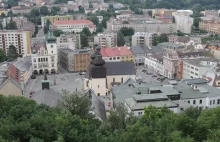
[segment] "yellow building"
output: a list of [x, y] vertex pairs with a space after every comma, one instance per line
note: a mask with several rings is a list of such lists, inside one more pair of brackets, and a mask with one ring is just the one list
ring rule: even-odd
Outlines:
[[152, 9], [152, 16], [163, 15], [168, 15], [172, 16], [172, 13], [177, 11], [173, 9]]
[[41, 23], [42, 27], [44, 27], [46, 23], [47, 19], [48, 20], [53, 24], [55, 21], [64, 20], [73, 20], [73, 16], [71, 15], [65, 15], [61, 16], [57, 15], [55, 16], [47, 16], [41, 17]]
[[0, 9], [0, 16], [3, 12], [6, 16], [7, 14], [7, 10], [5, 9]]

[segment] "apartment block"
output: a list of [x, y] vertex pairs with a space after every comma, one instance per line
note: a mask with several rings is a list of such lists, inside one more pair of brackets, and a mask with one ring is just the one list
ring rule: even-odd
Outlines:
[[206, 31], [211, 33], [218, 34], [220, 33], [220, 22], [219, 21], [209, 20], [203, 20], [199, 22], [199, 29], [206, 30]]
[[89, 28], [90, 32], [92, 33], [96, 31], [96, 25], [94, 25], [94, 23], [88, 20], [58, 20], [60, 21], [55, 21], [53, 25], [54, 25], [56, 29], [62, 30], [64, 32], [71, 32], [78, 33], [82, 31], [85, 27]]
[[61, 15], [58, 15], [54, 16], [47, 16], [41, 17], [41, 23], [42, 27], [44, 27], [46, 23], [47, 19], [48, 20], [53, 24], [55, 21], [64, 20], [73, 20], [73, 16], [71, 15], [65, 15], [59, 16]]
[[98, 34], [97, 36], [94, 36], [94, 44], [99, 45], [99, 47], [104, 47], [102, 48], [107, 47], [115, 47], [117, 44], [117, 34], [115, 33], [106, 33], [102, 34]]
[[67, 48], [61, 48], [63, 49], [59, 49], [59, 64], [65, 69], [70, 72], [80, 72], [87, 71], [89, 65], [90, 57], [90, 51], [85, 49], [78, 49], [74, 50]]
[[3, 18], [3, 20], [2, 24], [4, 28], [5, 28], [8, 23], [10, 23], [11, 20], [15, 22], [18, 30], [19, 29], [24, 25], [24, 24], [28, 22], [27, 18], [25, 17], [5, 17], [7, 18]]
[[30, 55], [31, 40], [31, 36], [29, 31], [15, 30], [4, 30], [0, 31], [0, 47], [7, 55], [8, 50], [10, 45], [14, 45], [16, 47], [18, 55], [24, 55], [22, 56]]
[[176, 15], [175, 18], [177, 26], [177, 30], [178, 30], [184, 33], [190, 34], [192, 31], [192, 27], [194, 19], [192, 17], [181, 15]]
[[152, 16], [163, 15], [168, 15], [172, 16], [173, 12], [176, 12], [176, 10], [172, 9], [152, 9]]
[[80, 34], [74, 34], [68, 33], [70, 34], [66, 33], [68, 34], [61, 34], [60, 37], [57, 37], [57, 41], [56, 39], [58, 49], [61, 48], [65, 48], [76, 49], [80, 49], [81, 47], [81, 45]]
[[143, 46], [152, 47], [154, 44], [154, 35], [153, 33], [141, 32], [136, 32], [132, 37], [132, 46]]

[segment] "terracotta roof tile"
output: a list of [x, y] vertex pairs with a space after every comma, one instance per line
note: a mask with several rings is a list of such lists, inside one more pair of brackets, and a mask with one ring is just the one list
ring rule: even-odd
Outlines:
[[101, 53], [103, 57], [109, 57], [118, 56], [122, 56], [133, 55], [133, 54], [130, 49], [129, 47], [123, 46], [122, 47], [108, 48], [101, 48]]

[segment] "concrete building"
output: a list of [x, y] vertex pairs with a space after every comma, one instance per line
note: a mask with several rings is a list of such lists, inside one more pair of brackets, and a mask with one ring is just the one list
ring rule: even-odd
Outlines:
[[58, 69], [58, 51], [56, 43], [56, 39], [53, 35], [51, 29], [51, 27], [48, 35], [47, 40], [45, 44], [41, 44], [40, 46], [35, 46], [33, 47], [31, 56], [32, 58], [33, 72], [38, 74], [41, 73], [41, 74], [45, 72], [50, 74], [53, 73], [57, 73]]
[[133, 19], [135, 20], [128, 20], [129, 24], [123, 24], [123, 22], [124, 21], [120, 20], [114, 18], [112, 18], [108, 21], [107, 22], [107, 32], [115, 32], [119, 31], [122, 27], [130, 27], [134, 28], [135, 32], [146, 32], [160, 34], [164, 33], [169, 34], [177, 33], [176, 32], [176, 24], [174, 23], [163, 23], [159, 21], [154, 19], [149, 19], [148, 17], [148, 20], [138, 19], [140, 20]]
[[3, 20], [2, 24], [4, 28], [5, 28], [8, 23], [10, 23], [11, 20], [15, 22], [18, 30], [19, 29], [24, 25], [24, 24], [28, 22], [27, 18], [25, 17], [5, 17], [7, 18], [3, 18]]
[[73, 20], [73, 16], [71, 15], [60, 15], [62, 16], [58, 15], [54, 15], [56, 16], [45, 16], [41, 17], [41, 24], [43, 28], [46, 24], [46, 23], [48, 19], [51, 23], [52, 25], [55, 21], [64, 20]]
[[85, 49], [79, 49], [73, 50], [66, 48], [61, 48], [63, 49], [59, 49], [59, 64], [66, 70], [70, 72], [83, 72], [88, 70], [89, 63], [90, 59], [90, 51], [89, 51]]
[[205, 30], [206, 31], [210, 33], [219, 34], [220, 32], [220, 22], [219, 21], [209, 20], [201, 20], [199, 23], [199, 29]]
[[58, 20], [60, 21], [55, 21], [53, 25], [54, 25], [56, 29], [62, 30], [64, 32], [71, 32], [78, 33], [82, 31], [85, 27], [89, 28], [90, 32], [92, 33], [96, 31], [96, 25], [94, 25], [94, 23], [88, 20]]
[[134, 61], [135, 59], [134, 54], [131, 52], [130, 47], [122, 46], [122, 47], [106, 48], [101, 48], [101, 54], [103, 58], [106, 62], [113, 62], [128, 61]]
[[18, 55], [24, 55], [22, 56], [30, 55], [31, 49], [30, 51], [31, 44], [30, 46], [31, 40], [31, 36], [29, 31], [15, 30], [4, 30], [0, 31], [0, 49], [4, 49], [3, 50], [7, 55], [8, 50], [10, 45], [14, 45], [16, 47]]
[[11, 9], [14, 15], [15, 14], [28, 14], [31, 10], [33, 8], [28, 7], [24, 7], [17, 6], [13, 7]]
[[176, 13], [175, 18], [177, 27], [176, 29], [184, 33], [189, 34], [192, 32], [192, 28], [194, 19], [191, 17], [179, 14], [178, 16]]
[[205, 58], [201, 59], [195, 59], [187, 60], [183, 60], [183, 72], [182, 79], [187, 79], [198, 78], [202, 78], [202, 77], [206, 72], [214, 70], [218, 63], [218, 61], [216, 59], [212, 58]]
[[103, 34], [99, 34], [95, 36], [94, 37], [94, 44], [95, 44], [101, 47], [101, 48], [110, 47], [116, 47], [117, 43], [117, 34], [115, 33], [105, 33]]
[[178, 38], [178, 36], [176, 35], [168, 35], [169, 42], [172, 43], [176, 43], [176, 42]]
[[152, 16], [165, 15], [173, 16], [172, 15], [173, 13], [177, 11], [174, 9], [152, 9]]
[[152, 33], [136, 32], [132, 37], [132, 46], [143, 46], [152, 47], [154, 44], [154, 34]]
[[154, 53], [156, 54], [145, 57], [145, 63], [144, 63], [146, 67], [152, 70], [155, 74], [159, 74], [162, 75], [164, 74], [163, 59], [163, 53], [161, 52], [157, 53]]
[[65, 34], [61, 34], [58, 38], [57, 36], [57, 41], [56, 39], [58, 49], [61, 48], [65, 48], [76, 49], [80, 49], [81, 47], [81, 45], [80, 34], [75, 34], [67, 33]]

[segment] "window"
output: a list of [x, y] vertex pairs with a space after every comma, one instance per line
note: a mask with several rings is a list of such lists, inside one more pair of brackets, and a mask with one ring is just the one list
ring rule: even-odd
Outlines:
[[113, 78], [113, 82], [115, 82], [115, 78]]
[[100, 96], [100, 93], [97, 93], [98, 96]]
[[200, 104], [202, 104], [202, 100], [200, 100]]
[[218, 99], [217, 104], [220, 104], [220, 99]]
[[121, 83], [123, 84], [123, 76], [121, 79]]
[[98, 87], [99, 89], [99, 84]]
[[215, 104], [215, 100], [213, 100], [213, 104]]
[[190, 105], [190, 100], [188, 102]]
[[193, 74], [195, 73], [191, 71], [192, 75]]
[[51, 45], [51, 48], [53, 48], [53, 45]]
[[116, 60], [115, 56], [114, 58], [113, 56], [113, 60]]
[[138, 116], [141, 116], [142, 114], [142, 112], [138, 112]]
[[112, 60], [112, 58], [109, 58], [109, 60]]
[[197, 70], [199, 69], [195, 68], [196, 71], [199, 71]]
[[212, 105], [212, 101], [210, 101], [210, 105]]
[[38, 62], [40, 62], [40, 58], [38, 58]]
[[197, 75], [199, 74], [195, 73], [196, 76], [199, 76]]
[[193, 104], [196, 104], [196, 100], [193, 100]]
[[117, 57], [117, 59], [120, 59], [120, 57]]

